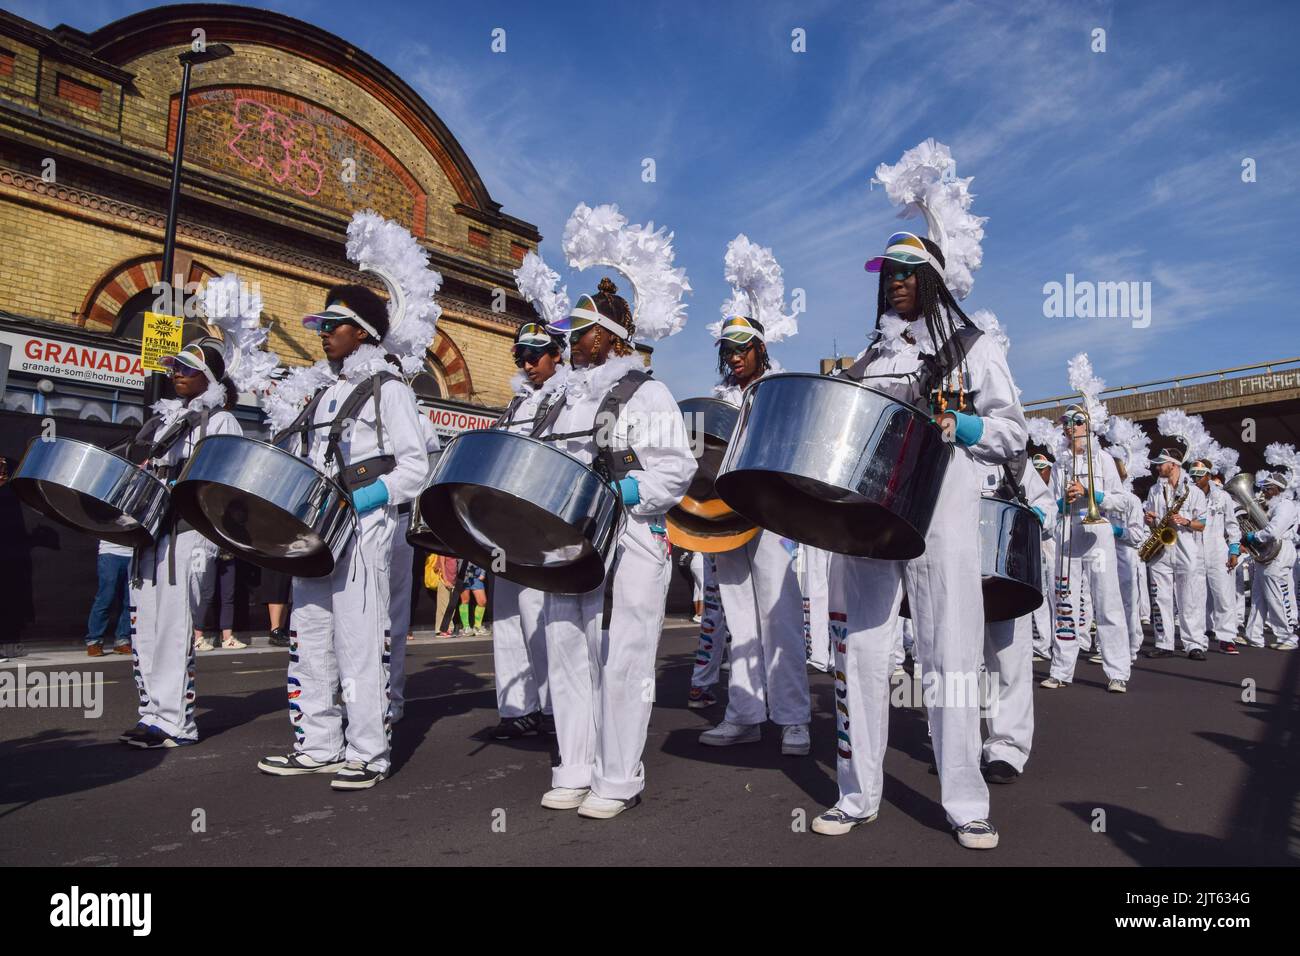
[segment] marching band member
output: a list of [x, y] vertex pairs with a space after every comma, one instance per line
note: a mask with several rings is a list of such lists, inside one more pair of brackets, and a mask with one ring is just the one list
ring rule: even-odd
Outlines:
[[[1053, 610], [1056, 526], [1061, 519], [1054, 507], [1048, 510], [1044, 522], [1041, 549], [1043, 603], [1031, 613], [1033, 640], [1033, 661], [1051, 661], [1051, 649], [1054, 630]], [[1031, 466], [1045, 485], [1050, 486], [1050, 478], [1058, 447], [1064, 447], [1061, 432], [1050, 419], [1039, 417], [1027, 418], [1030, 441], [1027, 449]]]
[[1140, 601], [1142, 590], [1140, 569], [1146, 567], [1136, 553], [1147, 537], [1142, 500], [1132, 492], [1134, 479], [1146, 477], [1150, 471], [1149, 449], [1150, 439], [1141, 428], [1128, 419], [1116, 416], [1110, 419], [1107, 436], [1110, 443], [1109, 449], [1121, 482], [1121, 490], [1116, 496], [1116, 507], [1109, 514], [1115, 537], [1116, 560], [1122, 601], [1129, 639], [1130, 662], [1135, 661], [1144, 640]]
[[1213, 477], [1218, 468], [1217, 462], [1208, 454], [1193, 461], [1189, 470], [1191, 478], [1207, 499], [1207, 512], [1205, 530], [1198, 534], [1202, 551], [1208, 598], [1207, 622], [1221, 652], [1230, 655], [1239, 654], [1235, 641], [1237, 634], [1235, 619], [1235, 569], [1239, 559], [1241, 534], [1233, 501]]
[[808, 662], [814, 668], [824, 673], [832, 671], [833, 656], [827, 612], [829, 552], [806, 544], [801, 544], [801, 556], [803, 564], [803, 588], [805, 604], [806, 650]]
[[[549, 686], [544, 612], [545, 592], [525, 587], [497, 576], [493, 592], [493, 655], [499, 723], [491, 735], [498, 740], [515, 739], [530, 733], [554, 732]], [[514, 396], [497, 426], [517, 434], [530, 435], [540, 431], [550, 412], [560, 402], [569, 371], [563, 360], [563, 336], [538, 323], [527, 322], [516, 333], [512, 353], [518, 371], [511, 383]], [[528, 301], [532, 302], [546, 323], [554, 324], [568, 315], [567, 295], [562, 290], [556, 299], [553, 290], [558, 277], [536, 253], [529, 252], [516, 275], [518, 287]]]
[[[976, 681], [982, 655], [982, 634], [968, 625], [983, 615], [979, 549], [979, 500], [984, 466], [1008, 462], [1027, 444], [1027, 429], [1018, 394], [1001, 349], [979, 330], [957, 303], [969, 291], [970, 267], [978, 264], [981, 221], [968, 214], [968, 182], [943, 175], [953, 164], [947, 148], [930, 140], [905, 154], [901, 163], [876, 169], [893, 201], [916, 204], [931, 223], [931, 235], [949, 236], [950, 263], [938, 242], [902, 232], [891, 237], [883, 254], [867, 262], [868, 271], [880, 271], [875, 340], [844, 374], [896, 398], [930, 408], [952, 448], [921, 556], [911, 560], [881, 560], [833, 554], [829, 571], [829, 614], [836, 655], [838, 801], [811, 824], [815, 833], [838, 836], [877, 817], [883, 791], [893, 633], [905, 588], [914, 625], [919, 658], [941, 689]], [[974, 849], [996, 848], [999, 834], [989, 821], [988, 789], [980, 771], [981, 748], [978, 699], [946, 699], [943, 693], [929, 714], [943, 808], [961, 846]], [[937, 222], [936, 207], [953, 210], [949, 223]], [[917, 172], [929, 182], [917, 186]]]
[[1273, 471], [1264, 479], [1263, 492], [1268, 518], [1267, 527], [1246, 533], [1245, 541], [1252, 546], [1266, 547], [1274, 542], [1280, 542], [1278, 554], [1267, 562], [1253, 561], [1251, 593], [1252, 610], [1246, 632], [1246, 641], [1253, 647], [1264, 647], [1263, 628], [1268, 625], [1274, 636], [1273, 649], [1294, 650], [1297, 646], [1297, 615], [1292, 576], [1297, 557], [1293, 538], [1300, 523], [1300, 508], [1288, 492], [1299, 471], [1300, 462], [1291, 446], [1275, 443], [1267, 447], [1265, 457], [1269, 464], [1286, 468], [1288, 475]]
[[689, 709], [705, 709], [718, 703], [711, 688], [718, 682], [724, 653], [732, 641], [720, 595], [714, 554], [703, 555], [702, 609], [697, 651], [693, 667], [687, 705]]
[[[341, 790], [369, 789], [385, 778], [389, 769], [389, 706], [385, 658], [388, 654], [391, 538], [398, 530], [397, 507], [414, 501], [423, 488], [429, 467], [427, 447], [414, 392], [386, 359], [387, 352], [398, 356], [405, 374], [417, 372], [434, 335], [434, 323], [440, 310], [433, 298], [442, 277], [427, 267], [428, 254], [404, 228], [373, 213], [355, 213], [348, 229], [348, 257], [379, 277], [389, 291], [389, 303], [363, 285], [341, 285], [328, 291], [323, 312], [304, 318], [304, 325], [320, 335], [332, 383], [319, 390], [277, 441], [296, 440], [297, 452], [323, 472], [337, 477], [350, 493], [357, 517], [356, 529], [327, 577], [294, 578], [287, 684], [294, 746], [290, 753], [264, 756], [257, 769], [276, 776], [334, 772], [330, 787]], [[348, 720], [334, 696], [340, 689]]]
[[[637, 310], [635, 316], [613, 282], [602, 278], [596, 293], [579, 297], [567, 326], [572, 367], [553, 428], [538, 436], [593, 467], [608, 479], [626, 508], [626, 521], [616, 542], [610, 582], [583, 595], [552, 594], [546, 604], [549, 675], [561, 764], [553, 769], [552, 788], [540, 801], [547, 809], [577, 809], [581, 816], [607, 820], [638, 804], [646, 781], [642, 760], [654, 698], [656, 654], [671, 571], [665, 516], [683, 497], [696, 470], [681, 414], [668, 388], [653, 379], [632, 347], [633, 335], [657, 339], [680, 330], [686, 319], [680, 297], [689, 287], [683, 269], [672, 269], [671, 235], [628, 223], [613, 205], [592, 209], [580, 203], [566, 225], [563, 243], [570, 267], [581, 270], [603, 262], [625, 273], [632, 280]], [[606, 632], [600, 625], [606, 585], [613, 599]]]
[[[781, 750], [784, 755], [807, 755], [810, 751], [811, 706], [802, 623], [802, 596], [791, 557], [779, 535], [762, 529], [747, 544], [712, 555], [722, 608], [731, 637], [728, 701], [722, 722], [699, 736], [701, 745], [724, 746], [760, 742], [762, 724], [769, 718], [781, 728]], [[723, 320], [710, 327], [717, 340], [720, 382], [714, 396], [739, 407], [742, 391], [773, 368], [767, 345], [796, 333], [797, 319], [784, 313], [784, 285], [780, 266], [769, 249], [758, 246], [741, 233], [728, 246], [725, 257], [725, 278], [733, 287], [733, 297], [722, 306]]]
[[1161, 413], [1157, 420], [1160, 433], [1168, 439], [1156, 456], [1159, 478], [1147, 494], [1144, 523], [1152, 530], [1167, 516], [1178, 535], [1174, 547], [1161, 547], [1148, 564], [1155, 646], [1145, 653], [1150, 659], [1174, 656], [1175, 621], [1189, 660], [1206, 660], [1205, 614], [1206, 600], [1203, 560], [1196, 533], [1204, 530], [1207, 511], [1206, 497], [1183, 471], [1191, 443], [1204, 441], [1204, 430], [1199, 419], [1174, 409]]
[[1071, 386], [1084, 396], [1084, 404], [1067, 407], [1063, 425], [1068, 445], [1053, 467], [1051, 488], [1061, 519], [1058, 526], [1056, 592], [1056, 622], [1050, 675], [1039, 685], [1049, 690], [1067, 687], [1073, 680], [1081, 640], [1095, 620], [1098, 646], [1109, 693], [1126, 693], [1131, 670], [1130, 641], [1125, 622], [1116, 555], [1116, 537], [1110, 521], [1089, 522], [1087, 497], [1090, 472], [1097, 509], [1110, 515], [1122, 507], [1122, 485], [1112, 457], [1104, 453], [1096, 433], [1106, 427], [1107, 410], [1098, 397], [1104, 386], [1094, 375], [1086, 353], [1080, 353], [1068, 362]]

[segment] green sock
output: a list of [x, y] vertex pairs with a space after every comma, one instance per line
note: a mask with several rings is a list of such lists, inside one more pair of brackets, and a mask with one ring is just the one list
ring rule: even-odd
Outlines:
[[469, 629], [469, 605], [465, 603], [459, 604], [459, 615], [462, 627], [462, 629]]
[[485, 612], [485, 606], [477, 605], [474, 611], [474, 624], [475, 628], [481, 627]]

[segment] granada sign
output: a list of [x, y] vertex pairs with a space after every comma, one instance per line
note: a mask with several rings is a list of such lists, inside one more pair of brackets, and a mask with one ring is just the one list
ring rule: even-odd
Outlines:
[[42, 336], [0, 330], [0, 341], [11, 345], [9, 371], [61, 379], [79, 381], [120, 388], [143, 389], [145, 377], [139, 355], [108, 348], [79, 344]]

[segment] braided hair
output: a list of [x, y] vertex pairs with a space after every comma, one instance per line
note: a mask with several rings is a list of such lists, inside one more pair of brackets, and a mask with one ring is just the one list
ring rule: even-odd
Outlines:
[[[730, 366], [724, 356], [723, 350], [719, 344], [718, 351], [718, 373], [724, 386], [730, 386], [738, 384], [735, 380]], [[759, 350], [756, 377], [761, 375], [772, 367], [765, 341], [758, 339], [751, 339], [755, 346]], [[745, 317], [749, 323], [760, 332], [765, 331], [762, 323], [755, 319]]]
[[[923, 318], [932, 340], [938, 348], [951, 339], [961, 325], [974, 326], [974, 322], [963, 311], [935, 268], [927, 262], [923, 262], [915, 269], [916, 285], [916, 299], [919, 317]], [[878, 291], [876, 326], [878, 330], [880, 317], [890, 311], [887, 293], [891, 282], [887, 277], [887, 268], [881, 267]], [[922, 238], [923, 245], [942, 266], [947, 264], [939, 245], [928, 238]], [[959, 364], [966, 359], [964, 348], [958, 342], [954, 342], [959, 351]]]
[[[599, 312], [604, 316], [612, 320], [627, 330], [629, 338], [636, 332], [630, 307], [625, 299], [617, 294], [617, 285], [606, 276], [599, 281], [597, 293], [591, 297]], [[615, 355], [622, 356], [630, 355], [633, 350], [629, 342], [614, 336], [613, 351]]]

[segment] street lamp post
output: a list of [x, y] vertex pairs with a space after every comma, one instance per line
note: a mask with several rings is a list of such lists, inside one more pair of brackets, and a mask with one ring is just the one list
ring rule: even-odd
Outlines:
[[[206, 44], [202, 50], [188, 50], [177, 57], [183, 68], [168, 210], [165, 228], [164, 246], [160, 279], [168, 286], [167, 309], [169, 314], [175, 314], [176, 302], [176, 278], [173, 274], [177, 224], [189, 88], [192, 68], [195, 64], [210, 62], [232, 55], [234, 50], [226, 44]], [[163, 377], [160, 373], [152, 372], [146, 381], [144, 405], [146, 410], [161, 398]]]

